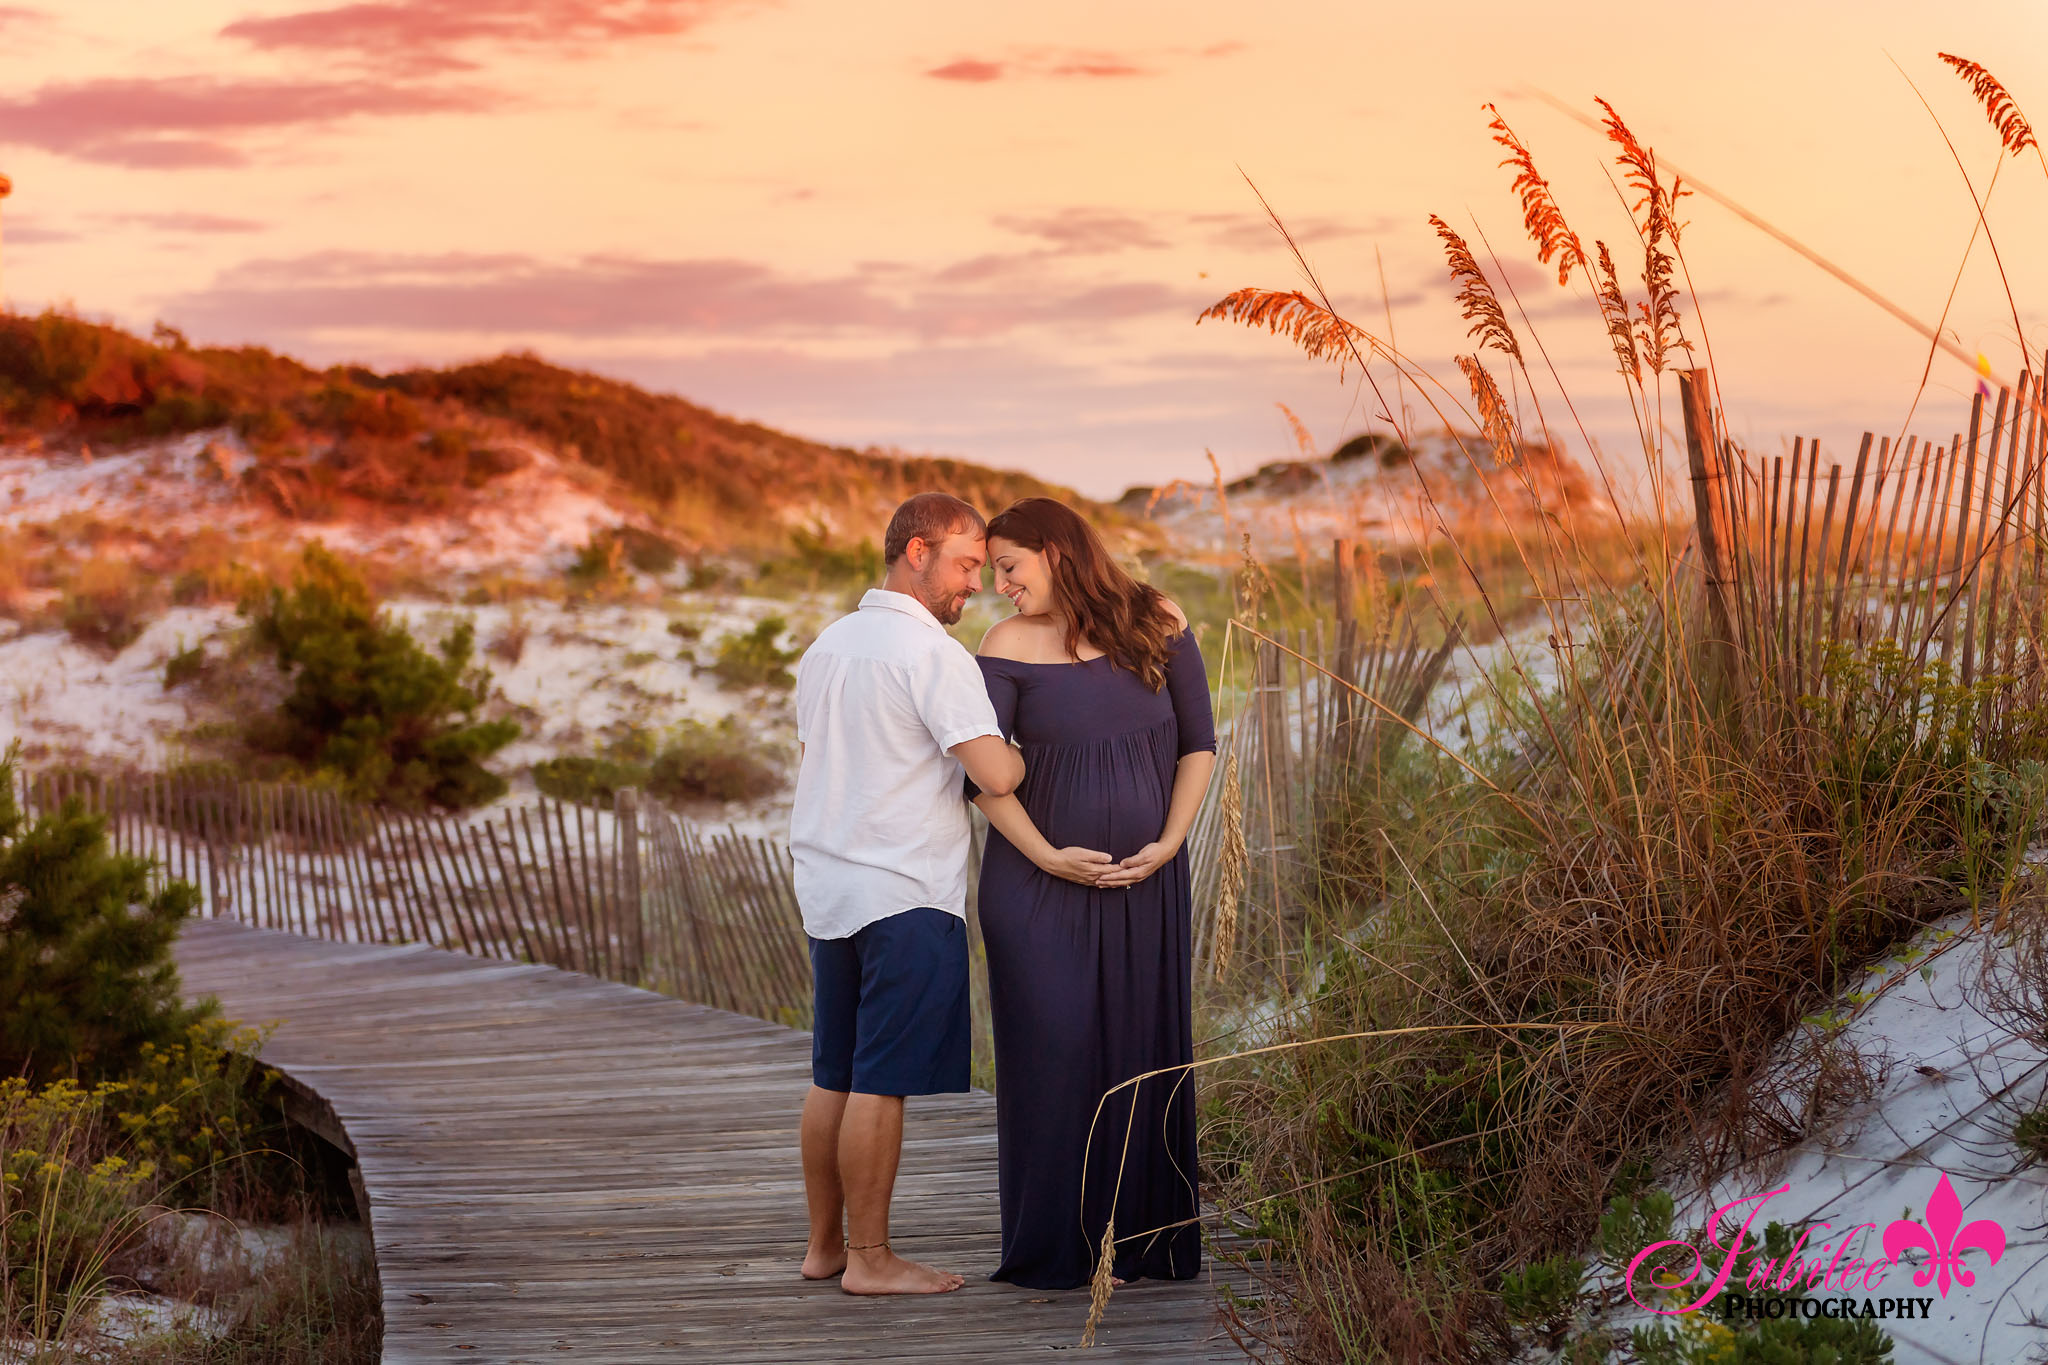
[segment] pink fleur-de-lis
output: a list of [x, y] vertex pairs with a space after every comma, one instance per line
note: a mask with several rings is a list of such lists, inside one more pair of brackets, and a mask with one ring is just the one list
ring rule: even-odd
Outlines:
[[1961, 1204], [1944, 1172], [1926, 1206], [1926, 1226], [1908, 1219], [1894, 1220], [1884, 1234], [1884, 1251], [1895, 1264], [1906, 1250], [1923, 1249], [1931, 1253], [1930, 1262], [1915, 1273], [1914, 1286], [1925, 1287], [1931, 1282], [1937, 1285], [1940, 1296], [1945, 1298], [1952, 1279], [1966, 1288], [1974, 1284], [1974, 1275], [1963, 1265], [1962, 1252], [1974, 1246], [1985, 1251], [1992, 1266], [1999, 1262], [2006, 1245], [2006, 1236], [2000, 1223], [1989, 1219], [1977, 1220], [1959, 1230]]

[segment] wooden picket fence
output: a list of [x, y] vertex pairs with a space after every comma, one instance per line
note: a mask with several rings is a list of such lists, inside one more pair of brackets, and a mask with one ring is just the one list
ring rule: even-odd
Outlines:
[[[1823, 472], [1818, 442], [1795, 441], [1790, 455], [1763, 458], [1744, 451], [1718, 431], [1705, 370], [1680, 373], [1704, 604], [1704, 638], [1719, 654], [1719, 672], [1739, 705], [1834, 698], [1850, 685], [1839, 664], [1885, 642], [1900, 649], [1915, 669], [1938, 668], [1956, 685], [1992, 684], [1979, 721], [1985, 733], [2039, 700], [2048, 513], [2048, 435], [2042, 379], [2023, 374], [2016, 389], [1972, 398], [1967, 429], [1943, 441], [1863, 435], [1852, 467], [1831, 461]], [[1903, 689], [1920, 700], [1909, 720], [1923, 736], [1940, 718], [1940, 701], [1915, 684]]]
[[[1954, 725], [1956, 705], [1971, 705], [1979, 739], [2048, 709], [2048, 563], [2048, 383], [2026, 374], [2015, 389], [1973, 398], [1966, 430], [1937, 440], [1863, 435], [1852, 465], [1824, 459], [1816, 441], [1796, 439], [1788, 456], [1747, 452], [1720, 431], [1705, 369], [1678, 373], [1694, 499], [1692, 528], [1672, 555], [1672, 581], [1640, 619], [1640, 632], [1595, 666], [1580, 666], [1562, 703], [1654, 727], [1663, 709], [1653, 690], [1660, 653], [1700, 650], [1729, 720], [1782, 743], [1843, 705], [1895, 706], [1910, 743]], [[1236, 756], [1245, 858], [1228, 934], [1217, 933], [1223, 784], [1214, 784], [1195, 824], [1196, 962], [1218, 970], [1232, 951], [1261, 970], [1286, 967], [1313, 887], [1308, 843], [1320, 798], [1343, 780], [1363, 781], [1398, 752], [1442, 676], [1460, 637], [1454, 621], [1427, 647], [1407, 623], [1369, 639], [1343, 613], [1349, 547], [1339, 542], [1335, 629], [1245, 632], [1234, 625], [1235, 666], [1251, 675], [1219, 699], [1235, 712], [1221, 728], [1220, 757]], [[1512, 764], [1506, 779], [1539, 784], [1557, 769], [1540, 744]], [[1829, 752], [1818, 729], [1813, 761]], [[1951, 686], [1928, 686], [1930, 670]]]
[[1346, 540], [1335, 547], [1338, 612], [1333, 626], [1261, 631], [1258, 636], [1232, 628], [1222, 648], [1246, 674], [1227, 683], [1218, 705], [1232, 711], [1219, 719], [1219, 764], [1236, 763], [1246, 860], [1230, 928], [1220, 944], [1217, 936], [1225, 781], [1213, 781], [1189, 835], [1194, 897], [1193, 960], [1212, 969], [1233, 953], [1264, 963], [1281, 963], [1299, 944], [1296, 931], [1307, 908], [1299, 899], [1319, 793], [1327, 793], [1343, 771], [1368, 771], [1392, 759], [1407, 741], [1462, 638], [1462, 625], [1452, 621], [1434, 644], [1421, 637], [1411, 616], [1403, 615], [1374, 632], [1349, 613], [1354, 547]]
[[731, 830], [706, 834], [632, 791], [621, 791], [607, 810], [547, 798], [470, 817], [417, 815], [371, 807], [320, 787], [170, 776], [111, 776], [71, 769], [22, 776], [20, 798], [29, 813], [54, 812], [73, 797], [104, 816], [115, 849], [153, 860], [158, 878], [186, 880], [200, 891], [202, 914], [342, 941], [430, 943], [480, 956], [550, 964], [801, 1027], [810, 1019], [810, 969], [787, 849]]

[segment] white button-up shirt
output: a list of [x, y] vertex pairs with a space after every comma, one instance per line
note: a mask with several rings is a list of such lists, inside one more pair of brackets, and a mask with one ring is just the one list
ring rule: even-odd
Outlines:
[[915, 907], [934, 907], [964, 918], [971, 829], [960, 763], [945, 751], [969, 739], [1001, 733], [978, 665], [923, 604], [906, 594], [876, 588], [863, 595], [858, 610], [826, 627], [798, 661], [796, 690], [797, 736], [804, 747], [790, 820], [796, 891], [807, 934], [820, 940], [848, 937], [871, 923]]

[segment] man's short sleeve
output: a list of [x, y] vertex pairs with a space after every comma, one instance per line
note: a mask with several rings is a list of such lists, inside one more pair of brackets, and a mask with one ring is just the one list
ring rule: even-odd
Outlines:
[[986, 735], [1001, 737], [1001, 731], [980, 670], [971, 654], [949, 638], [943, 647], [929, 651], [911, 670], [910, 685], [914, 704], [923, 722], [943, 752], [970, 739]]
[[810, 714], [814, 707], [813, 695], [817, 670], [812, 652], [808, 647], [798, 661], [795, 674], [796, 682], [796, 737], [799, 744], [808, 743], [810, 726]]

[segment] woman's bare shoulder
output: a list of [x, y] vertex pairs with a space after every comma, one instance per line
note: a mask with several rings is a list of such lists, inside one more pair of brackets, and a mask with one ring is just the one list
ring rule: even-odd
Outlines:
[[1162, 595], [1160, 599], [1177, 630], [1185, 630], [1188, 626], [1188, 619], [1183, 611], [1176, 603]]
[[1047, 641], [1050, 637], [1050, 628], [1038, 618], [1016, 615], [997, 622], [985, 633], [978, 650], [980, 656], [1026, 662], [1040, 661]]

